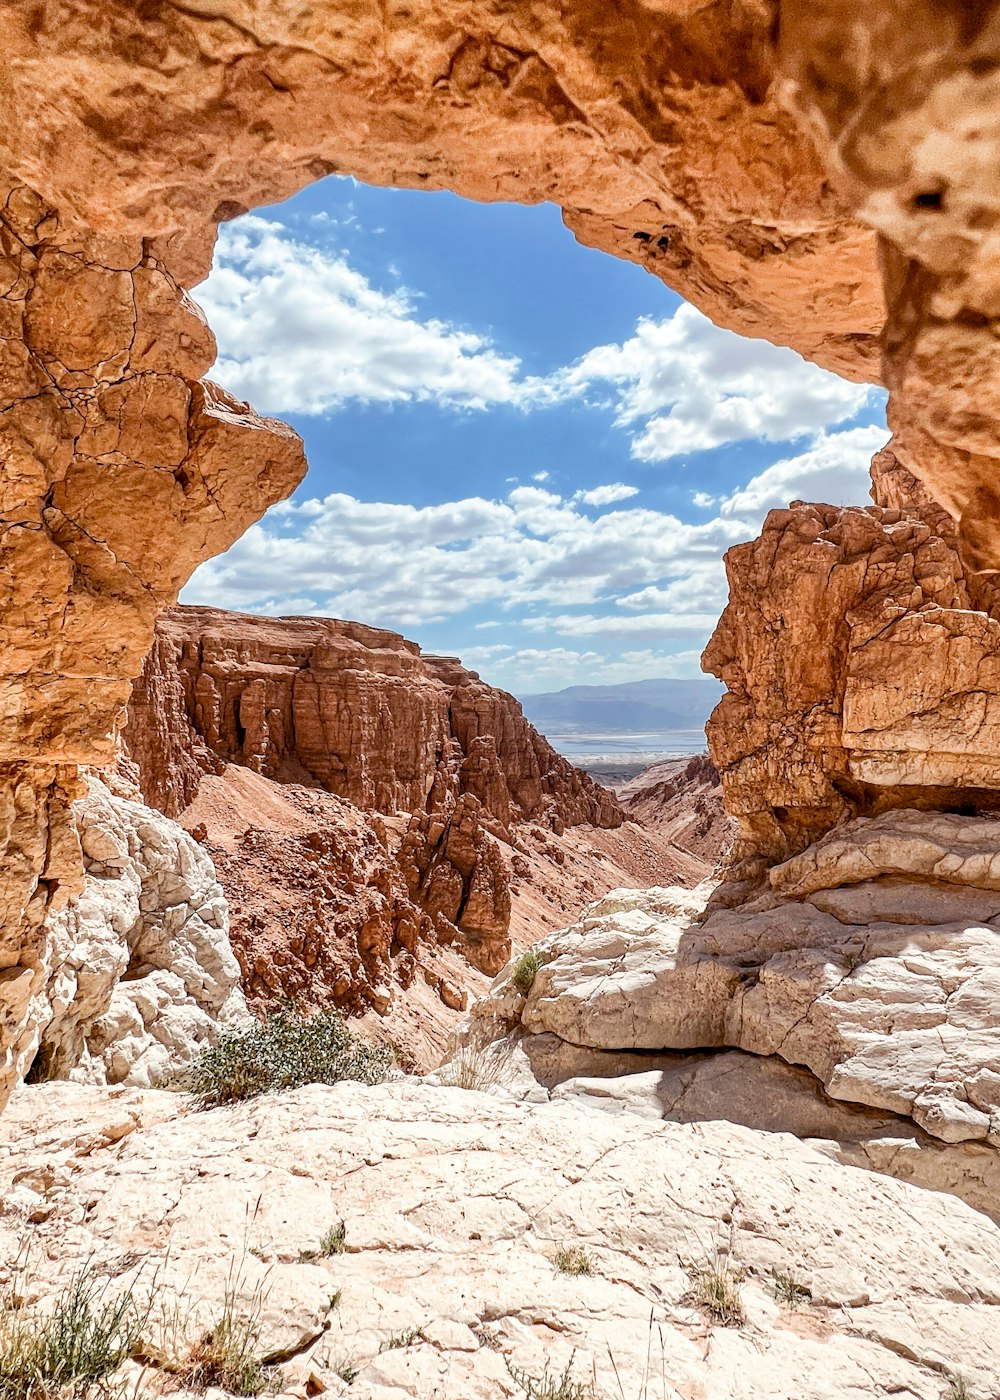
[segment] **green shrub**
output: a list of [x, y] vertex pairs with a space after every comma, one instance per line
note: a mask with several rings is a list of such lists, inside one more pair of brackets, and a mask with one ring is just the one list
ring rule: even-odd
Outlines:
[[538, 948], [529, 948], [518, 959], [513, 968], [511, 979], [515, 988], [521, 995], [526, 996], [531, 990], [537, 973], [547, 960], [545, 956]]
[[245, 1030], [228, 1031], [215, 1045], [203, 1048], [190, 1072], [186, 1086], [203, 1109], [245, 1100], [267, 1093], [290, 1089], [312, 1083], [333, 1084], [347, 1079], [373, 1085], [384, 1080], [393, 1065], [393, 1054], [389, 1046], [368, 1042], [352, 1034], [338, 1010], [329, 1009], [305, 1017], [289, 1011], [271, 1012], [265, 1020]]
[[345, 1222], [341, 1220], [330, 1226], [320, 1240], [320, 1252], [322, 1256], [327, 1257], [343, 1253], [346, 1248], [346, 1231]]
[[392, 1334], [380, 1345], [380, 1352], [385, 1352], [397, 1349], [406, 1349], [424, 1340], [424, 1332], [418, 1328], [407, 1330], [397, 1334]]
[[68, 1280], [49, 1309], [41, 1313], [21, 1306], [14, 1287], [0, 1302], [0, 1397], [4, 1400], [44, 1400], [57, 1393], [69, 1397], [84, 1397], [115, 1371], [138, 1348], [149, 1313], [149, 1303], [138, 1304], [132, 1289], [112, 1294], [107, 1280], [98, 1280], [89, 1264], [78, 1269]]
[[297, 1261], [301, 1263], [314, 1261], [319, 1258], [324, 1258], [343, 1253], [346, 1249], [346, 1231], [345, 1222], [341, 1220], [331, 1225], [325, 1232], [321, 1238], [317, 1248], [300, 1251]]

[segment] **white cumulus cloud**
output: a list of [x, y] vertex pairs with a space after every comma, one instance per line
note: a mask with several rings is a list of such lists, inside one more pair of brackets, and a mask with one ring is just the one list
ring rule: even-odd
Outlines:
[[598, 507], [607, 505], [631, 498], [639, 493], [637, 488], [620, 482], [600, 486], [587, 490], [579, 490], [573, 495], [573, 500]]
[[768, 510], [787, 506], [792, 500], [814, 501], [834, 505], [870, 503], [870, 461], [889, 439], [888, 429], [875, 425], [867, 425], [832, 434], [820, 433], [806, 451], [793, 457], [780, 460], [755, 477], [744, 487], [730, 495], [721, 505], [721, 516], [762, 522]]
[[351, 402], [382, 403], [432, 399], [446, 406], [473, 408], [522, 401], [542, 393], [536, 381], [522, 378], [518, 358], [498, 352], [486, 337], [419, 314], [416, 299], [408, 290], [381, 291], [350, 265], [345, 256], [297, 239], [282, 225], [253, 214], [222, 227], [212, 273], [197, 293], [220, 344], [213, 378], [263, 412], [315, 414], [330, 411]]
[[[352, 265], [346, 253], [307, 241], [276, 221], [251, 214], [222, 227], [211, 274], [198, 293], [219, 342], [219, 358], [212, 374], [232, 392], [266, 413], [322, 414], [353, 403], [431, 401], [449, 409], [483, 409], [504, 404], [539, 410], [581, 400], [604, 408], [630, 437], [632, 457], [652, 463], [745, 440], [787, 441], [816, 434], [856, 415], [868, 401], [869, 387], [852, 384], [801, 359], [795, 352], [719, 329], [692, 306], [682, 305], [671, 317], [642, 319], [625, 342], [594, 347], [572, 365], [555, 367], [546, 375], [524, 375], [519, 356], [501, 351], [488, 336], [421, 313], [419, 295], [403, 287], [382, 291]], [[539, 470], [532, 479], [544, 483], [551, 473]]]
[[743, 440], [785, 441], [815, 433], [857, 415], [867, 402], [870, 388], [846, 381], [802, 359], [796, 352], [720, 329], [694, 307], [684, 304], [670, 318], [641, 320], [629, 341], [593, 348], [574, 365], [560, 372], [554, 379], [565, 395], [610, 391], [617, 421], [635, 432], [631, 451], [637, 459], [653, 463]]

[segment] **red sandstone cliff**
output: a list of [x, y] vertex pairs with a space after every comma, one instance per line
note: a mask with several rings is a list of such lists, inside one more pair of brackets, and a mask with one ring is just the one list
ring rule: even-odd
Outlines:
[[514, 697], [487, 685], [455, 659], [423, 655], [417, 645], [394, 633], [351, 622], [317, 618], [265, 618], [204, 608], [179, 607], [164, 613], [131, 700], [124, 743], [140, 770], [145, 799], [169, 815], [177, 815], [195, 796], [203, 774], [233, 762], [274, 779], [317, 784], [365, 810], [391, 812], [441, 808], [448, 794], [474, 796], [492, 821], [506, 830], [512, 821], [532, 820], [558, 829], [583, 823], [613, 829], [624, 819], [615, 798], [561, 756], [529, 725]]
[[147, 802], [178, 818], [208, 846], [230, 905], [232, 939], [250, 1002], [262, 1006], [289, 996], [304, 1005], [336, 1004], [353, 1013], [377, 1012], [417, 1060], [433, 1062], [456, 1010], [507, 960], [512, 949], [571, 919], [585, 902], [618, 884], [697, 883], [714, 863], [626, 820], [616, 799], [556, 753], [528, 723], [514, 697], [490, 687], [454, 659], [428, 656], [396, 634], [350, 622], [305, 618], [269, 619], [200, 608], [179, 608], [165, 614], [134, 690], [123, 742]]
[[730, 600], [703, 655], [703, 666], [728, 686], [708, 725], [710, 752], [721, 774], [727, 809], [739, 824], [729, 873], [734, 880], [759, 881], [768, 867], [797, 854], [843, 820], [902, 807], [991, 814], [1000, 808], [1000, 597], [994, 575], [971, 573], [963, 562], [956, 523], [925, 493], [887, 447], [872, 462], [874, 505], [864, 508], [795, 504], [769, 513], [759, 538], [727, 551]]

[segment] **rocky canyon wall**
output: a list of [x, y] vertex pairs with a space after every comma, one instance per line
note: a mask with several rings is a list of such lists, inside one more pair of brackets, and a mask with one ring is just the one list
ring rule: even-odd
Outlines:
[[234, 762], [270, 778], [313, 782], [363, 808], [386, 813], [440, 808], [448, 797], [473, 796], [496, 825], [506, 830], [512, 821], [532, 820], [560, 828], [585, 822], [602, 827], [620, 826], [623, 814], [613, 796], [562, 757], [528, 724], [513, 696], [489, 686], [455, 659], [427, 655], [400, 635], [353, 622], [316, 618], [267, 618], [203, 608], [181, 607], [164, 614], [133, 694], [123, 741], [139, 768], [143, 792], [151, 804], [174, 816], [194, 798], [202, 775]]
[[730, 872], [735, 880], [759, 878], [767, 866], [798, 853], [840, 821], [901, 806], [965, 812], [1000, 812], [1000, 594], [990, 575], [971, 574], [964, 568], [955, 521], [931, 501], [887, 448], [873, 462], [873, 496], [881, 503], [864, 509], [801, 505], [770, 513], [760, 538], [728, 551], [729, 602], [702, 661], [728, 688], [708, 724], [709, 746], [722, 775], [727, 810], [740, 824]]
[[[151, 806], [180, 819], [211, 853], [230, 903], [232, 935], [248, 996], [258, 1009], [292, 998], [302, 1006], [334, 1004], [355, 1015], [374, 1010], [397, 1038], [411, 1038], [399, 1018], [422, 1019], [432, 1033], [444, 1025], [439, 1002], [453, 1011], [508, 959], [514, 934], [522, 945], [594, 893], [622, 879], [614, 858], [626, 861], [632, 880], [651, 857], [657, 878], [698, 879], [707, 862], [629, 826], [616, 799], [552, 749], [525, 719], [515, 698], [489, 686], [455, 659], [430, 656], [397, 634], [351, 622], [317, 618], [267, 618], [181, 606], [164, 613], [133, 693], [123, 739], [125, 765]], [[413, 1051], [429, 1062], [424, 1035]], [[605, 832], [611, 849], [598, 849]]]
[[301, 443], [286, 425], [264, 419], [199, 377], [212, 361], [215, 345], [202, 316], [140, 237], [83, 234], [21, 184], [8, 181], [0, 208], [0, 264], [3, 274], [0, 442], [5, 473], [0, 501], [0, 684], [4, 722], [0, 750], [0, 1098], [24, 1055], [28, 1005], [41, 991], [48, 952], [44, 921], [83, 887], [84, 867], [69, 802], [83, 792], [76, 765], [110, 761], [131, 684], [151, 640], [155, 618], [200, 561], [230, 544], [275, 496], [291, 491], [305, 470]]

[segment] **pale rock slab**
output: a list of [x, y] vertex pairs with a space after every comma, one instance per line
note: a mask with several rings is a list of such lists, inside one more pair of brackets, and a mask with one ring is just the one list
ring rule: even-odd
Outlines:
[[[8, 1270], [26, 1231], [35, 1252], [37, 1297], [82, 1257], [112, 1272], [121, 1286], [148, 1275], [170, 1252], [168, 1271], [157, 1284], [166, 1300], [180, 1287], [200, 1320], [216, 1317], [229, 1267], [240, 1260], [247, 1293], [260, 1282], [266, 1290], [259, 1351], [284, 1361], [286, 1385], [308, 1376], [338, 1396], [344, 1366], [358, 1371], [348, 1393], [364, 1400], [494, 1400], [521, 1395], [506, 1366], [560, 1373], [575, 1350], [574, 1374], [615, 1394], [610, 1352], [628, 1395], [639, 1394], [651, 1340], [657, 1376], [662, 1359], [670, 1396], [762, 1400], [882, 1400], [890, 1395], [939, 1400], [960, 1372], [974, 1392], [988, 1395], [1000, 1368], [1000, 1230], [960, 1202], [832, 1162], [793, 1138], [714, 1123], [689, 1125], [617, 1119], [571, 1102], [532, 1105], [408, 1080], [374, 1088], [318, 1086], [211, 1113], [191, 1113], [176, 1095], [58, 1084], [20, 1088], [0, 1124], [0, 1269]], [[693, 1303], [688, 1269], [716, 1255], [741, 1271], [745, 1326], [723, 1329]], [[300, 1263], [329, 1222], [345, 1221], [347, 1253]], [[574, 1278], [556, 1271], [552, 1256], [566, 1242], [589, 1251], [593, 1274]], [[791, 1311], [772, 1296], [775, 1270], [810, 1290], [805, 1306]]]
[[[992, 872], [1000, 845], [1000, 823], [933, 813], [904, 812], [852, 823], [775, 872], [773, 884], [810, 897], [786, 901], [774, 893], [741, 910], [703, 911], [707, 889], [618, 891], [590, 906], [575, 926], [538, 944], [546, 958], [526, 998], [517, 992], [508, 966], [485, 999], [472, 1008], [473, 1032], [481, 1039], [511, 1027], [603, 1052], [739, 1049], [808, 1069], [832, 1099], [911, 1119], [932, 1139], [947, 1144], [981, 1143], [991, 1154], [1000, 1144], [1000, 926], [993, 922]], [[994, 1195], [985, 1208], [997, 1210], [1000, 1202]]]

